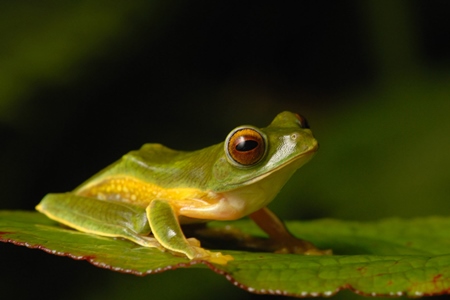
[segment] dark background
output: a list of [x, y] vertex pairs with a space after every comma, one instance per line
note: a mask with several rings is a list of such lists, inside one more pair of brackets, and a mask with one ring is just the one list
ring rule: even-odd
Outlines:
[[[148, 142], [159, 142], [176, 149], [195, 150], [222, 141], [231, 129], [244, 123], [265, 127], [279, 111], [289, 110], [305, 115], [322, 147], [315, 158], [295, 175], [271, 206], [283, 219], [334, 218], [352, 220], [375, 220], [391, 217], [414, 217], [449, 214], [450, 170], [450, 100], [450, 2], [433, 0], [389, 1], [161, 1], [85, 1], [76, 2], [28, 1], [0, 3], [0, 209], [31, 210], [47, 192], [67, 192], [125, 153]], [[209, 270], [177, 270], [141, 278], [100, 269], [85, 263], [7, 244], [0, 244], [2, 294], [19, 299], [42, 297], [72, 299], [132, 299], [196, 299], [200, 298], [231, 299], [273, 299], [278, 297], [252, 295], [237, 288]], [[361, 298], [344, 291], [337, 298]]]

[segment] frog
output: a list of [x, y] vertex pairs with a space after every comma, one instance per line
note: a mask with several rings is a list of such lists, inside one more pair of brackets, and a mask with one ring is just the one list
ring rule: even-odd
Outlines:
[[250, 125], [238, 126], [229, 133], [223, 142], [195, 151], [178, 151], [156, 143], [145, 143], [140, 149], [129, 152], [112, 164], [99, 172], [71, 191], [64, 193], [49, 193], [36, 205], [36, 210], [51, 219], [70, 228], [89, 234], [127, 240], [143, 247], [155, 248], [173, 255], [184, 257], [190, 261], [199, 260], [224, 265], [235, 258], [231, 255], [203, 248], [198, 238], [185, 236], [183, 226], [191, 224], [202, 224], [212, 221], [229, 221], [249, 217], [267, 234], [271, 247], [275, 252], [311, 255], [329, 255], [331, 250], [320, 250], [308, 241], [293, 236], [281, 220], [267, 207], [295, 171], [311, 159], [318, 149], [318, 142], [314, 137], [306, 119], [298, 114], [286, 111], [278, 114], [265, 129]]

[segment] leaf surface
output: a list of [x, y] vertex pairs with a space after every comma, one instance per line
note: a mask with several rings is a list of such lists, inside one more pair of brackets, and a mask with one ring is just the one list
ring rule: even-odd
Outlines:
[[[255, 293], [300, 296], [329, 296], [342, 289], [349, 289], [364, 295], [415, 296], [446, 294], [450, 288], [450, 218], [434, 217], [407, 220], [391, 219], [368, 223], [339, 221], [327, 219], [307, 222], [287, 222], [290, 231], [296, 235], [311, 241], [321, 248], [332, 248], [335, 254], [331, 256], [311, 256], [223, 250], [224, 253], [233, 255], [235, 259], [224, 266], [219, 266], [203, 261], [192, 261], [150, 248], [145, 248], [124, 240], [101, 237], [72, 230], [60, 226], [37, 212], [13, 211], [0, 211], [0, 241], [41, 249], [50, 253], [88, 261], [96, 266], [116, 271], [138, 275], [144, 275], [182, 267], [207, 267], [222, 275], [239, 287]], [[230, 225], [252, 235], [261, 236], [261, 232], [254, 224], [247, 220], [231, 222], [213, 222], [210, 226], [220, 228], [226, 225]]]

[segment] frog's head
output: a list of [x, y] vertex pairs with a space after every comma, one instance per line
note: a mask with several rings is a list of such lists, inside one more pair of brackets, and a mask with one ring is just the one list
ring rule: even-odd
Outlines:
[[313, 136], [305, 118], [297, 114], [289, 112], [282, 112], [276, 116], [270, 125], [265, 128], [260, 129], [253, 126], [240, 126], [232, 130], [228, 135], [223, 145], [223, 152], [217, 160], [213, 167], [213, 176], [211, 186], [214, 191], [226, 192], [250, 185], [270, 177], [277, 192], [295, 171], [310, 159], [318, 148], [318, 144]]

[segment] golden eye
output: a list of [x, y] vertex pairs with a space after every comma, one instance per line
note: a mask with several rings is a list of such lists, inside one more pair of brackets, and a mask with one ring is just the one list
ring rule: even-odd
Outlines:
[[225, 142], [225, 151], [229, 160], [235, 164], [242, 166], [250, 166], [255, 164], [261, 160], [264, 156], [266, 151], [266, 145], [264, 135], [254, 128], [248, 127], [239, 127], [232, 131], [228, 136]]

